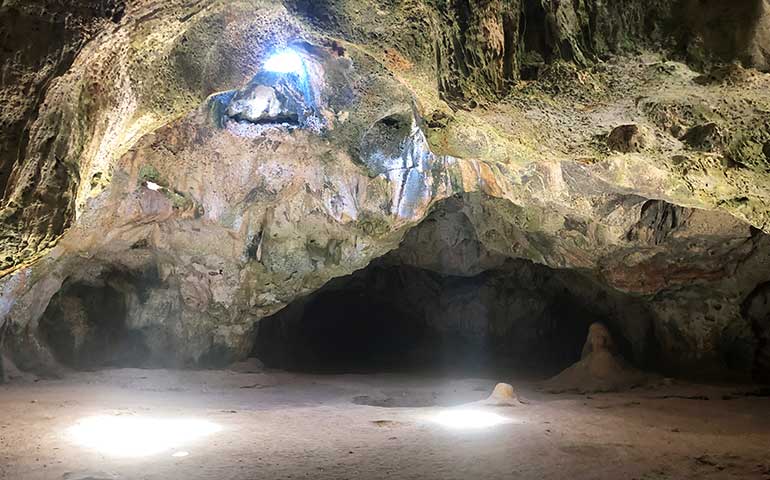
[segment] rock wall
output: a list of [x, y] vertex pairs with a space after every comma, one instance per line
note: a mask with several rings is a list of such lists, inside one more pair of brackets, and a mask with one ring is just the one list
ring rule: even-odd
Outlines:
[[[769, 231], [770, 80], [764, 46], [769, 23], [766, 0], [741, 1], [727, 14], [719, 2], [656, 2], [410, 0], [379, 2], [341, 0], [272, 2], [260, 0], [133, 1], [86, 6], [4, 4], [1, 16], [6, 37], [15, 41], [37, 25], [53, 26], [53, 36], [3, 54], [3, 97], [9, 105], [2, 140], [3, 204], [0, 234], [0, 315], [11, 320], [7, 348], [22, 368], [50, 371], [58, 362], [45, 333], [59, 305], [73, 304], [72, 318], [94, 317], [71, 296], [85, 288], [114, 288], [116, 271], [130, 279], [154, 271], [157, 278], [140, 296], [127, 280], [120, 291], [128, 330], [170, 340], [146, 348], [173, 352], [159, 363], [182, 365], [223, 362], [249, 354], [255, 323], [335, 278], [347, 275], [405, 243], [400, 261], [451, 276], [477, 276], [512, 259], [526, 259], [553, 269], [576, 269], [605, 288], [642, 300], [652, 312], [655, 339], [672, 371], [743, 375], [763, 366], [764, 323], [742, 307], [753, 290], [770, 280], [765, 231]], [[266, 60], [286, 48], [295, 52], [302, 67], [293, 72], [267, 72]], [[732, 41], [717, 42], [708, 25], [721, 17]], [[646, 349], [636, 332], [627, 336], [636, 352]]]
[[[667, 203], [631, 197], [610, 204], [625, 207], [609, 216], [620, 222], [616, 226], [626, 233], [609, 237], [602, 231], [606, 220], [598, 223], [566, 217], [531, 224], [524, 230], [520, 217], [533, 213], [499, 205], [499, 201], [475, 194], [446, 200], [420, 225], [408, 233], [399, 248], [382, 259], [389, 266], [406, 264], [446, 275], [475, 277], [482, 271], [495, 272], [518, 288], [485, 297], [476, 292], [455, 302], [448, 302], [438, 319], [450, 317], [479, 301], [502, 306], [518, 292], [532, 287], [549, 306], [560, 304], [559, 294], [566, 292], [592, 314], [595, 321], [607, 323], [628, 346], [624, 355], [635, 363], [671, 374], [705, 379], [748, 378], [767, 372], [764, 363], [765, 313], [761, 286], [768, 273], [767, 248], [769, 237], [724, 214], [677, 207]], [[552, 267], [540, 270], [526, 264], [513, 267], [503, 259], [513, 257], [538, 258], [537, 262]], [[529, 310], [513, 304], [501, 309], [509, 315]], [[460, 314], [468, 322], [484, 322], [486, 315]], [[542, 228], [549, 224], [558, 226], [558, 231], [546, 233]], [[543, 284], [542, 277], [552, 279]]]
[[4, 227], [0, 233], [0, 270], [4, 270], [33, 256], [60, 236], [70, 224], [73, 216], [74, 194], [77, 184], [77, 164], [65, 156], [66, 145], [61, 139], [66, 138], [72, 120], [63, 110], [66, 106], [46, 104], [46, 97], [57, 88], [58, 79], [68, 71], [85, 44], [101, 30], [121, 21], [125, 7], [122, 1], [92, 2], [70, 2], [67, 6], [53, 0], [32, 3], [26, 2], [4, 2], [0, 10], [0, 36], [3, 42], [0, 60], [3, 70], [0, 93], [4, 107], [0, 119], [0, 189], [3, 208], [1, 215]]

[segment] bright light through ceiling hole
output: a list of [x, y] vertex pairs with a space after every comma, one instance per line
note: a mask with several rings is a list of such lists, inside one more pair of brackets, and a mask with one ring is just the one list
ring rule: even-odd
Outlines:
[[449, 409], [441, 412], [432, 417], [431, 420], [436, 423], [445, 427], [453, 429], [482, 429], [491, 427], [506, 423], [510, 423], [510, 419], [495, 413], [482, 410], [464, 409]]
[[264, 65], [264, 69], [267, 71], [277, 73], [291, 73], [302, 74], [304, 71], [304, 64], [302, 59], [298, 53], [288, 48], [287, 50], [279, 51], [268, 58]]
[[[84, 418], [68, 429], [67, 434], [76, 445], [113, 457], [145, 457], [170, 451], [201, 438], [221, 431], [221, 426], [208, 421], [193, 419], [164, 419], [130, 416], [111, 416], [103, 415]], [[182, 454], [173, 456], [186, 456], [187, 452]]]

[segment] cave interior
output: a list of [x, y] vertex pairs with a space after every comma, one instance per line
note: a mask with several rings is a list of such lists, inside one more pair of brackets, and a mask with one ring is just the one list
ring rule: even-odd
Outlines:
[[654, 0], [101, 0], [10, 0], [0, 6], [0, 291], [0, 480], [389, 478], [468, 479], [770, 479], [770, 0]]

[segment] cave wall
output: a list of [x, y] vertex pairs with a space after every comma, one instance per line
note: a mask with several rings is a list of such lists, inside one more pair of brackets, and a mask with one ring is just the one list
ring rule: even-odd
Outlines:
[[[378, 359], [359, 358], [335, 367], [343, 370], [357, 364], [362, 368], [387, 368], [507, 369], [553, 374], [578, 359], [589, 324], [600, 321], [610, 328], [623, 356], [636, 366], [670, 375], [705, 380], [764, 380], [766, 373], [767, 312], [764, 283], [759, 280], [767, 277], [766, 237], [724, 217], [661, 202], [635, 199], [638, 219], [629, 225], [624, 239], [635, 247], [594, 253], [598, 264], [611, 263], [611, 271], [550, 268], [527, 261], [514, 261], [496, 249], [511, 247], [487, 240], [498, 238], [490, 233], [505, 227], [475, 211], [491, 200], [481, 196], [453, 197], [436, 206], [421, 224], [409, 231], [399, 247], [351, 276], [334, 279], [315, 293], [291, 303], [286, 309], [257, 323], [255, 353], [271, 367], [306, 369], [324, 365], [324, 351], [316, 352], [319, 343], [349, 334], [354, 345], [373, 347], [377, 340], [346, 326], [380, 322], [402, 335], [404, 351]], [[554, 252], [571, 248], [569, 236], [555, 246], [553, 237], [521, 233], [519, 237], [528, 247]], [[339, 329], [320, 333], [307, 325], [315, 323], [339, 324]], [[348, 307], [348, 298], [364, 299], [373, 310]], [[680, 263], [697, 251], [705, 253], [696, 263], [690, 258], [686, 267]], [[413, 324], [420, 333], [415, 339], [401, 323]], [[331, 349], [346, 351], [344, 339]], [[542, 259], [556, 266], [564, 258]], [[333, 313], [307, 307], [320, 304]], [[489, 213], [498, 216], [502, 209], [494, 208]], [[393, 311], [376, 305], [394, 305]]]
[[49, 91], [54, 90], [57, 80], [69, 70], [85, 44], [102, 30], [121, 21], [125, 6], [122, 1], [91, 2], [87, 1], [73, 2], [42, 1], [38, 2], [4, 2], [0, 10], [0, 38], [3, 46], [0, 55], [3, 74], [0, 83], [0, 94], [4, 107], [0, 116], [0, 197], [3, 207], [0, 217], [5, 226], [0, 233], [0, 272], [22, 260], [18, 255], [29, 258], [60, 236], [72, 221], [75, 192], [78, 182], [76, 165], [66, 159], [63, 146], [56, 137], [64, 137], [72, 119], [57, 109], [49, 112], [44, 103]]
[[57, 362], [70, 368], [89, 369], [109, 367], [124, 367], [145, 368], [197, 366], [193, 363], [184, 363], [173, 353], [181, 349], [177, 344], [185, 327], [178, 316], [180, 299], [178, 291], [160, 279], [158, 272], [150, 267], [142, 271], [125, 271], [103, 268], [93, 276], [68, 278], [52, 298], [38, 323], [36, 336], [50, 348]]
[[[86, 285], [105, 271], [157, 271], [161, 284], [138, 316], [166, 308], [176, 365], [198, 365], [203, 358], [236, 359], [248, 354], [254, 324], [335, 278], [352, 273], [405, 242], [422, 244], [428, 253], [407, 253], [401, 262], [446, 275], [474, 276], [518, 257], [555, 269], [577, 269], [609, 288], [643, 299], [656, 314], [654, 331], [667, 361], [688, 373], [707, 363], [745, 372], [761, 334], [740, 308], [750, 292], [770, 279], [765, 236], [769, 223], [770, 84], [763, 51], [768, 23], [766, 0], [741, 1], [728, 13], [718, 2], [360, 1], [135, 1], [85, 6], [3, 4], [4, 29], [51, 25], [52, 39], [30, 44], [28, 54], [6, 51], [4, 88], [9, 126], [3, 133], [4, 190], [0, 242], [0, 315], [8, 320], [17, 363], [44, 370], [58, 363], [37, 331], [51, 299], [79, 277]], [[306, 70], [305, 124], [251, 123], [230, 113], [233, 99], [246, 99], [267, 85], [261, 68], [270, 54], [288, 46], [301, 54]], [[450, 197], [475, 198], [442, 214], [452, 221], [411, 231]], [[728, 20], [720, 31], [734, 32], [731, 42], [718, 42], [710, 27], [716, 18]], [[454, 243], [472, 230], [474, 241]]]
[[747, 296], [743, 304], [743, 314], [751, 323], [751, 327], [755, 334], [756, 338], [756, 349], [753, 361], [754, 373], [755, 377], [764, 382], [770, 381], [770, 339], [770, 327], [768, 323], [770, 319], [770, 297], [770, 285], [764, 283], [759, 286]]
[[432, 59], [440, 96], [453, 107], [473, 108], [509, 93], [511, 88], [523, 76], [536, 79], [543, 66], [562, 60], [586, 67], [602, 57], [647, 49], [663, 49], [701, 68], [717, 62], [741, 61], [746, 66], [767, 70], [770, 66], [767, 55], [768, 7], [766, 0], [743, 0], [726, 5], [722, 2], [697, 0], [613, 1], [580, 0], [576, 1], [548, 0], [448, 0], [375, 2], [367, 3], [338, 0], [313, 1], [293, 0], [286, 2], [288, 8], [319, 27], [352, 41], [386, 46], [385, 53], [396, 64], [400, 53], [405, 55], [401, 62], [418, 64]]
[[770, 58], [767, 47], [770, 42], [770, 29], [767, 24], [770, 13], [770, 4], [765, 0], [742, 0], [729, 3], [714, 1], [685, 0], [678, 7], [678, 18], [685, 19], [677, 41], [687, 53], [688, 59], [701, 66], [708, 61], [728, 62], [737, 60], [748, 66], [753, 66], [766, 72], [770, 68]]
[[[541, 211], [537, 228], [522, 229], [521, 215], [533, 223], [532, 212], [497, 204], [497, 200], [473, 194], [450, 198], [433, 209], [426, 220], [407, 234], [400, 247], [381, 259], [388, 266], [408, 265], [444, 275], [475, 278], [483, 272], [494, 272], [500, 285], [508, 282], [519, 287], [507, 289], [473, 288], [460, 280], [438, 315], [439, 320], [457, 315], [465, 322], [484, 322], [491, 308], [474, 309], [479, 302], [494, 306], [498, 316], [515, 324], [518, 312], [528, 312], [516, 300], [523, 290], [549, 308], [560, 304], [559, 292], [564, 292], [598, 321], [606, 321], [618, 338], [625, 342], [625, 356], [640, 366], [678, 376], [710, 380], [763, 378], [766, 323], [762, 289], [769, 272], [768, 236], [728, 216], [634, 197], [611, 201], [612, 208], [634, 211], [614, 218], [623, 219], [619, 244], [604, 244], [606, 221], [581, 223], [568, 218], [549, 218], [554, 212]], [[515, 267], [506, 258], [525, 256], [539, 259], [535, 266], [525, 262]], [[453, 291], [448, 284], [431, 290], [437, 297]], [[546, 234], [549, 226], [557, 229]]]

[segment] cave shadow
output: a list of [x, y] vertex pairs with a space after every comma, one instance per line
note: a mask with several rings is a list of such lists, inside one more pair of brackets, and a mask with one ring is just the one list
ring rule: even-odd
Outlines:
[[301, 372], [334, 374], [398, 372], [430, 375], [494, 377], [514, 375], [518, 378], [539, 379], [547, 378], [579, 360], [589, 327], [594, 322], [604, 322], [616, 336], [619, 350], [626, 358], [633, 359], [635, 354], [630, 341], [624, 337], [616, 319], [561, 285], [573, 280], [572, 275], [523, 261], [510, 261], [502, 268], [467, 277], [446, 275], [401, 264], [392, 264], [385, 259], [373, 262], [370, 266], [349, 276], [335, 279], [313, 294], [295, 301], [279, 312], [258, 322], [252, 354], [270, 368]]
[[147, 368], [164, 366], [168, 361], [157, 356], [157, 349], [151, 348], [151, 342], [158, 341], [157, 334], [152, 328], [143, 328], [132, 324], [132, 305], [143, 304], [147, 301], [150, 290], [161, 284], [156, 268], [139, 271], [131, 271], [119, 268], [109, 268], [89, 280], [69, 279], [63, 282], [61, 289], [53, 296], [38, 323], [36, 335], [41, 342], [48, 347], [56, 361], [65, 366], [79, 370], [94, 370], [104, 368]]

